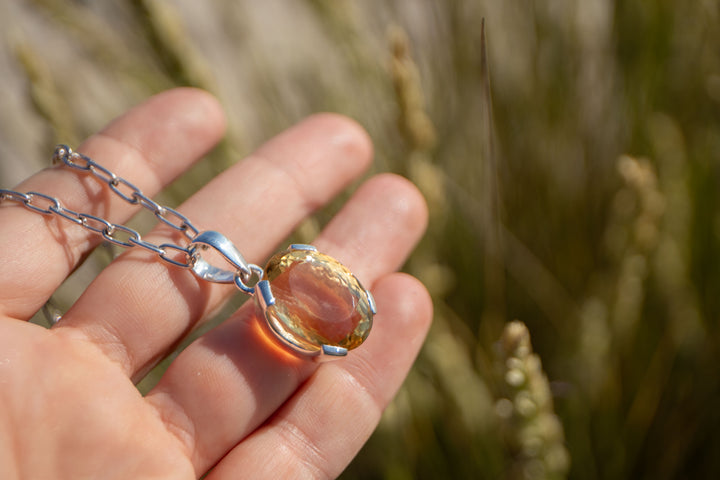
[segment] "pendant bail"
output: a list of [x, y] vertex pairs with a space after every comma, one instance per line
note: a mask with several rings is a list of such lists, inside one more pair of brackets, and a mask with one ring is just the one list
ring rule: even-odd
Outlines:
[[[196, 276], [203, 280], [216, 283], [223, 283], [227, 284], [234, 283], [237, 276], [242, 277], [246, 282], [252, 275], [252, 267], [244, 258], [238, 249], [228, 238], [216, 231], [205, 231], [198, 234], [192, 241], [188, 247], [193, 259], [191, 270]], [[202, 257], [201, 250], [211, 248], [222, 255], [222, 257], [236, 270], [231, 270], [220, 268], [210, 264], [207, 260]]]

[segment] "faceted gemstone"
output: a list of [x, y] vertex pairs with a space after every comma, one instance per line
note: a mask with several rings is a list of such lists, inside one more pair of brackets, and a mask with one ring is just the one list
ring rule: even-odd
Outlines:
[[347, 268], [331, 257], [313, 250], [291, 249], [277, 254], [270, 259], [265, 269], [263, 279], [268, 280], [275, 303], [266, 307], [265, 314], [271, 328], [287, 342], [303, 351], [316, 352], [324, 345], [336, 346], [350, 350], [360, 345], [368, 335], [372, 325], [372, 308], [367, 293], [357, 279]]

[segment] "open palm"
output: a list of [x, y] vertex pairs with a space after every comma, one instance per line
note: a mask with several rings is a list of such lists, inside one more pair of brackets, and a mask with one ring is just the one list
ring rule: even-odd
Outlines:
[[[214, 313], [234, 291], [232, 287], [206, 284], [185, 270], [166, 265], [140, 249], [128, 250], [103, 271], [55, 327], [49, 330], [27, 322], [99, 240], [85, 230], [64, 221], [12, 206], [0, 210], [0, 479], [50, 479], [192, 479], [210, 472], [207, 478], [335, 478], [371, 434], [384, 407], [398, 389], [423, 341], [431, 316], [431, 304], [422, 285], [407, 275], [395, 273], [424, 230], [427, 214], [421, 197], [411, 184], [393, 175], [379, 175], [365, 182], [313, 243], [345, 264], [373, 291], [379, 310], [369, 340], [341, 361], [317, 364], [289, 354], [267, 339], [259, 328], [251, 302], [185, 349], [172, 363], [156, 387], [143, 397], [133, 385], [193, 328]], [[283, 133], [245, 160], [222, 173], [178, 209], [198, 226], [227, 234], [251, 262], [261, 263], [303, 218], [333, 197], [362, 173], [371, 160], [372, 149], [365, 133], [351, 121], [335, 115], [316, 115]], [[127, 113], [84, 143], [80, 150], [152, 195], [213, 147], [224, 132], [224, 117], [215, 99], [192, 88], [162, 93]], [[96, 180], [59, 167], [42, 171], [16, 188], [57, 196], [66, 207], [122, 223], [135, 211]], [[143, 239], [161, 243], [173, 233], [160, 226]]]

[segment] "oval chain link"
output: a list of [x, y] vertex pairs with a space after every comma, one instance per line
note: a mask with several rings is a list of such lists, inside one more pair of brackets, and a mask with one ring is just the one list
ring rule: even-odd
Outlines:
[[[194, 249], [187, 246], [168, 243], [157, 245], [142, 239], [138, 231], [126, 226], [112, 223], [102, 218], [90, 214], [77, 212], [64, 207], [57, 198], [37, 192], [24, 193], [7, 189], [0, 189], [0, 203], [7, 201], [16, 203], [42, 215], [55, 215], [80, 226], [102, 237], [112, 244], [128, 248], [137, 246], [154, 253], [164, 262], [182, 268], [191, 268], [195, 262]], [[159, 220], [180, 232], [191, 242], [199, 234], [199, 230], [193, 225], [189, 219], [176, 210], [159, 204], [144, 194], [139, 188], [83, 154], [75, 152], [67, 145], [57, 145], [52, 158], [54, 164], [62, 164], [75, 170], [90, 174], [103, 183], [107, 184], [112, 192], [129, 204], [138, 205], [154, 214]], [[252, 288], [246, 285], [248, 275], [244, 272], [237, 272], [235, 282], [242, 291], [252, 295]], [[263, 270], [259, 267], [251, 265], [256, 275]], [[122, 238], [117, 236], [118, 232], [122, 233]]]

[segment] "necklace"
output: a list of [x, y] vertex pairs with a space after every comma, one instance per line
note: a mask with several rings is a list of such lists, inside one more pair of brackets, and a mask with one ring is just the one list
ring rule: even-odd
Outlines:
[[[96, 216], [71, 210], [63, 206], [58, 198], [38, 192], [22, 192], [0, 188], [0, 205], [7, 202], [21, 205], [38, 214], [59, 217], [103, 237], [108, 243], [127, 248], [139, 247], [156, 255], [158, 259], [173, 266], [186, 269], [203, 281], [234, 285], [242, 292], [255, 298], [267, 331], [283, 345], [298, 354], [318, 359], [344, 356], [363, 342], [369, 334], [376, 308], [372, 295], [346, 267], [332, 257], [321, 253], [311, 245], [293, 244], [270, 258], [265, 268], [247, 262], [235, 245], [225, 236], [215, 231], [201, 231], [177, 210], [158, 204], [127, 180], [118, 176], [90, 158], [64, 145], [57, 145], [52, 162], [93, 176], [126, 202], [149, 210], [160, 220], [182, 234], [187, 244], [164, 243], [156, 244], [143, 240], [137, 230]], [[212, 253], [221, 257], [231, 268], [223, 268], [213, 264], [206, 258]]]

